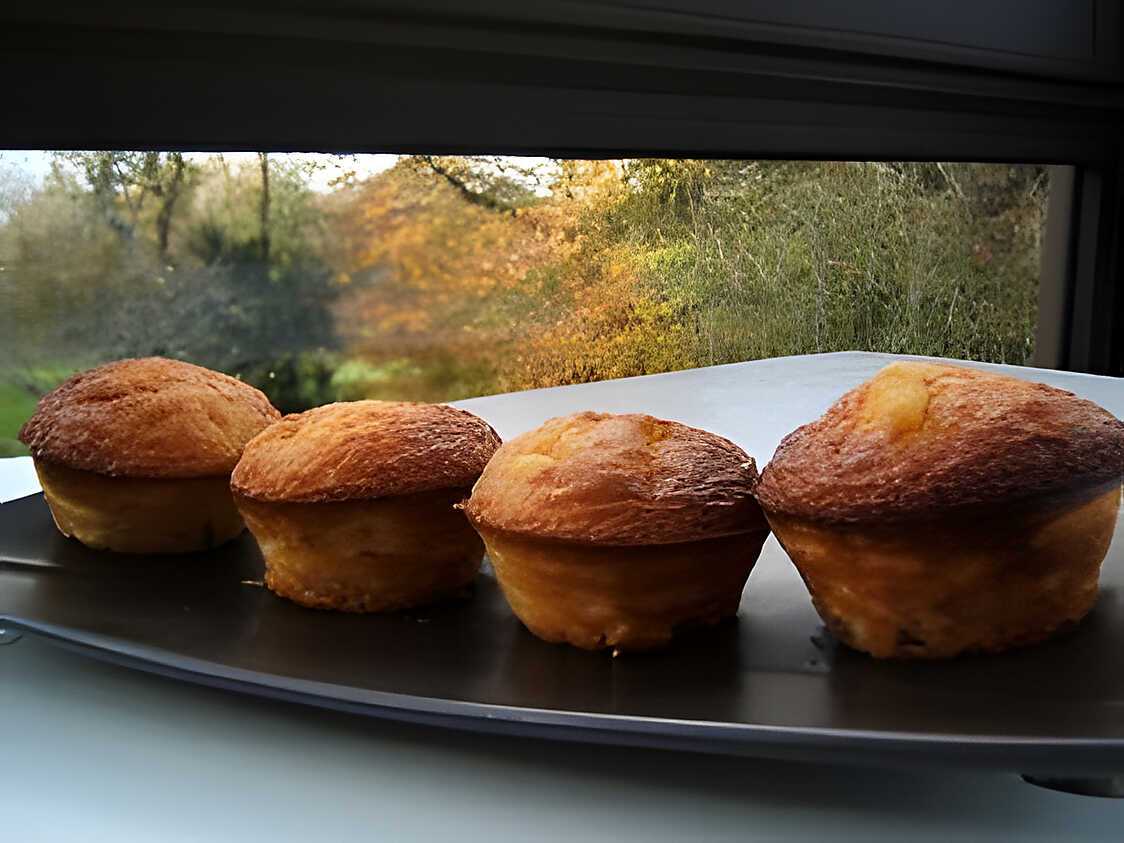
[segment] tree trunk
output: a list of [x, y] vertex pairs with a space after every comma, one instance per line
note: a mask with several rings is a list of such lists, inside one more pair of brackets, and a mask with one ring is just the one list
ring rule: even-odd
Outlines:
[[262, 185], [260, 207], [260, 239], [261, 255], [263, 262], [268, 263], [270, 255], [269, 215], [270, 207], [269, 180], [269, 166], [268, 153], [262, 152], [259, 155]]
[[185, 163], [182, 153], [175, 152], [169, 155], [172, 171], [171, 178], [167, 186], [163, 189], [160, 208], [156, 219], [158, 242], [158, 249], [161, 262], [166, 261], [171, 222], [175, 205], [181, 192], [184, 181], [185, 169]]

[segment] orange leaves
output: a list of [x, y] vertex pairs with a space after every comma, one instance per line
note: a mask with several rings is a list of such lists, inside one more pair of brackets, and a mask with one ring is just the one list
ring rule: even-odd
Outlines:
[[[549, 190], [531, 194], [503, 181], [486, 163], [478, 181], [470, 168], [439, 159], [406, 160], [355, 189], [336, 217], [337, 241], [342, 247], [337, 269], [351, 279], [337, 314], [341, 330], [353, 353], [372, 361], [439, 359], [446, 368], [451, 354], [462, 367], [486, 373], [491, 384], [515, 387], [543, 385], [661, 370], [681, 366], [677, 354], [682, 345], [667, 308], [651, 300], [643, 285], [644, 253], [634, 244], [613, 238], [612, 210], [629, 195], [621, 163], [609, 161], [554, 161]], [[470, 194], [477, 189], [488, 192], [483, 201]], [[519, 201], [505, 209], [502, 201]]]
[[447, 182], [415, 166], [408, 159], [360, 187], [338, 218], [348, 248], [341, 259], [356, 282], [339, 315], [356, 351], [377, 358], [452, 340], [474, 321], [473, 307], [499, 285], [509, 283], [526, 270], [520, 263], [518, 242], [523, 224], [514, 218], [468, 202]]

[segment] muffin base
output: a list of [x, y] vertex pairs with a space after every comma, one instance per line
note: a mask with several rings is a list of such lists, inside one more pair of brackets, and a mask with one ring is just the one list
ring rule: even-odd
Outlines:
[[265, 583], [274, 593], [307, 607], [353, 612], [376, 612], [416, 607], [463, 595], [480, 568], [484, 551], [482, 542], [469, 525], [464, 515], [453, 507], [469, 493], [463, 488], [367, 500], [315, 503], [263, 502], [237, 495], [236, 502], [261, 549], [266, 564]]
[[1082, 619], [1097, 601], [1099, 570], [1112, 538], [1120, 502], [1119, 485], [1078, 503], [1070, 502], [967, 519], [963, 516], [922, 523], [831, 525], [774, 513], [766, 514], [776, 536], [798, 569], [827, 628], [845, 644], [879, 658], [928, 659], [952, 657], [965, 652], [997, 652], [1037, 642]]
[[60, 532], [92, 548], [132, 554], [167, 554], [197, 552], [213, 548], [239, 535], [245, 527], [231, 497], [228, 476], [164, 479], [112, 477], [36, 459], [34, 465], [54, 520]]
[[632, 546], [609, 546], [534, 539], [478, 526], [500, 585], [514, 613], [533, 634], [549, 642], [566, 643], [585, 649], [646, 650], [668, 645], [679, 627], [713, 624], [736, 615], [745, 584], [769, 531], [760, 530], [719, 538], [664, 545]]

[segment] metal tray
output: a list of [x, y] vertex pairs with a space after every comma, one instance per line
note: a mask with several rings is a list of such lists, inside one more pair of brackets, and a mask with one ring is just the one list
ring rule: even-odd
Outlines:
[[[665, 652], [612, 657], [539, 642], [518, 623], [486, 569], [470, 601], [421, 612], [362, 617], [303, 609], [260, 588], [261, 558], [248, 535], [211, 553], [185, 557], [128, 557], [90, 551], [58, 534], [40, 494], [0, 506], [0, 626], [31, 632], [112, 661], [211, 685], [377, 716], [468, 729], [565, 739], [778, 757], [908, 765], [949, 764], [1003, 769], [1042, 776], [1105, 776], [1124, 771], [1124, 667], [1117, 656], [1124, 643], [1124, 539], [1120, 525], [1102, 575], [1102, 597], [1089, 619], [1063, 638], [1011, 654], [931, 663], [882, 663], [836, 645], [824, 631], [789, 560], [771, 538], [747, 586], [737, 621], [684, 639]], [[508, 436], [560, 413], [586, 408], [650, 412], [708, 428], [738, 441], [763, 464], [785, 432], [821, 413], [837, 396], [887, 363], [886, 355], [844, 354], [775, 360], [464, 401]], [[1089, 396], [1120, 416], [1124, 410], [1124, 387], [1113, 379], [1022, 369], [1008, 370]]]

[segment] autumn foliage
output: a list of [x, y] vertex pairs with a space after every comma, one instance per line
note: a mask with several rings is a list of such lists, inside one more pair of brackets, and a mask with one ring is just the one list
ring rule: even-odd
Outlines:
[[166, 153], [95, 152], [58, 154], [52, 176], [36, 188], [0, 170], [0, 451], [19, 453], [13, 434], [40, 394], [70, 372], [113, 357], [162, 354], [208, 365], [254, 382], [284, 411], [360, 397], [441, 400], [792, 354], [857, 349], [1024, 363], [1033, 352], [1039, 248], [1047, 186], [1045, 168], [1013, 165], [724, 161], [645, 159], [607, 161], [411, 156], [368, 178], [344, 178], [330, 190], [311, 185], [316, 165], [265, 153], [246, 159]]
[[777, 355], [851, 349], [920, 353], [1022, 363], [1032, 352], [1038, 249], [1046, 187], [1041, 169], [1003, 166], [667, 161], [559, 162], [546, 190], [513, 203], [490, 196], [498, 176], [456, 186], [424, 163], [410, 159], [335, 200], [333, 224], [348, 287], [336, 314], [348, 348], [371, 366], [366, 393], [435, 399], [635, 375]]

